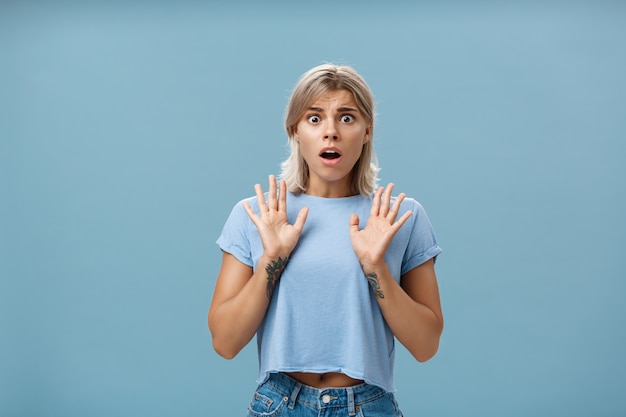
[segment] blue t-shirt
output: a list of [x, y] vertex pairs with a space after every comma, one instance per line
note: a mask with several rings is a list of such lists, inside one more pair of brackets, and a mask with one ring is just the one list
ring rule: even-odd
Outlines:
[[[380, 387], [390, 392], [394, 392], [393, 371], [395, 354], [393, 334], [384, 319], [351, 244], [349, 232], [349, 220], [352, 213], [359, 215], [361, 229], [368, 221], [372, 197], [355, 196], [343, 198], [325, 198], [287, 193], [287, 219], [292, 225], [301, 207], [310, 208], [301, 236], [275, 289], [265, 317], [257, 332], [259, 363], [259, 383], [265, 382], [271, 372], [312, 372], [316, 373], [339, 372]], [[430, 222], [422, 206], [415, 200], [406, 198], [402, 203], [398, 218], [409, 209], [414, 213], [398, 232], [392, 241], [385, 257], [391, 273], [396, 281], [400, 282], [401, 275], [441, 253]], [[222, 250], [231, 254], [244, 264], [255, 268], [264, 250], [258, 232], [240, 201], [233, 209], [217, 242]], [[246, 200], [258, 214], [258, 206], [256, 196]]]

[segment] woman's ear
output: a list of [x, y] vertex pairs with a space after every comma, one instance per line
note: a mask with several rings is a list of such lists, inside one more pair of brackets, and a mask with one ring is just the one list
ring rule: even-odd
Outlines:
[[372, 126], [370, 123], [366, 128], [365, 135], [363, 140], [363, 144], [368, 143], [370, 140], [370, 134]]

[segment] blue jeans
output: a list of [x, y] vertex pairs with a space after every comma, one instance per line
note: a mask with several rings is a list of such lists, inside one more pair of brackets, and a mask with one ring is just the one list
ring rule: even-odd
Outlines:
[[247, 417], [353, 417], [403, 417], [392, 394], [374, 385], [364, 384], [343, 388], [324, 388], [320, 389], [305, 385], [281, 373], [272, 373], [268, 380], [258, 387], [248, 408]]

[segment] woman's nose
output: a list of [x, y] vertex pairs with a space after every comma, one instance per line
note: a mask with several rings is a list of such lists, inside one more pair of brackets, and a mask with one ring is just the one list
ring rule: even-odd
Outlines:
[[338, 140], [338, 134], [335, 126], [335, 122], [332, 120], [328, 120], [326, 124], [326, 128], [324, 136], [324, 139]]

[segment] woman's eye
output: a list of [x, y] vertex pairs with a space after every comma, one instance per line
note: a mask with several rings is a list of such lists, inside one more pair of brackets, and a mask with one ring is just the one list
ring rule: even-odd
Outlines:
[[341, 121], [344, 123], [350, 123], [350, 122], [354, 121], [354, 117], [351, 115], [344, 115], [342, 116], [341, 117]]
[[308, 117], [308, 121], [311, 123], [316, 124], [320, 122], [321, 120], [319, 116], [315, 115], [312, 115]]

